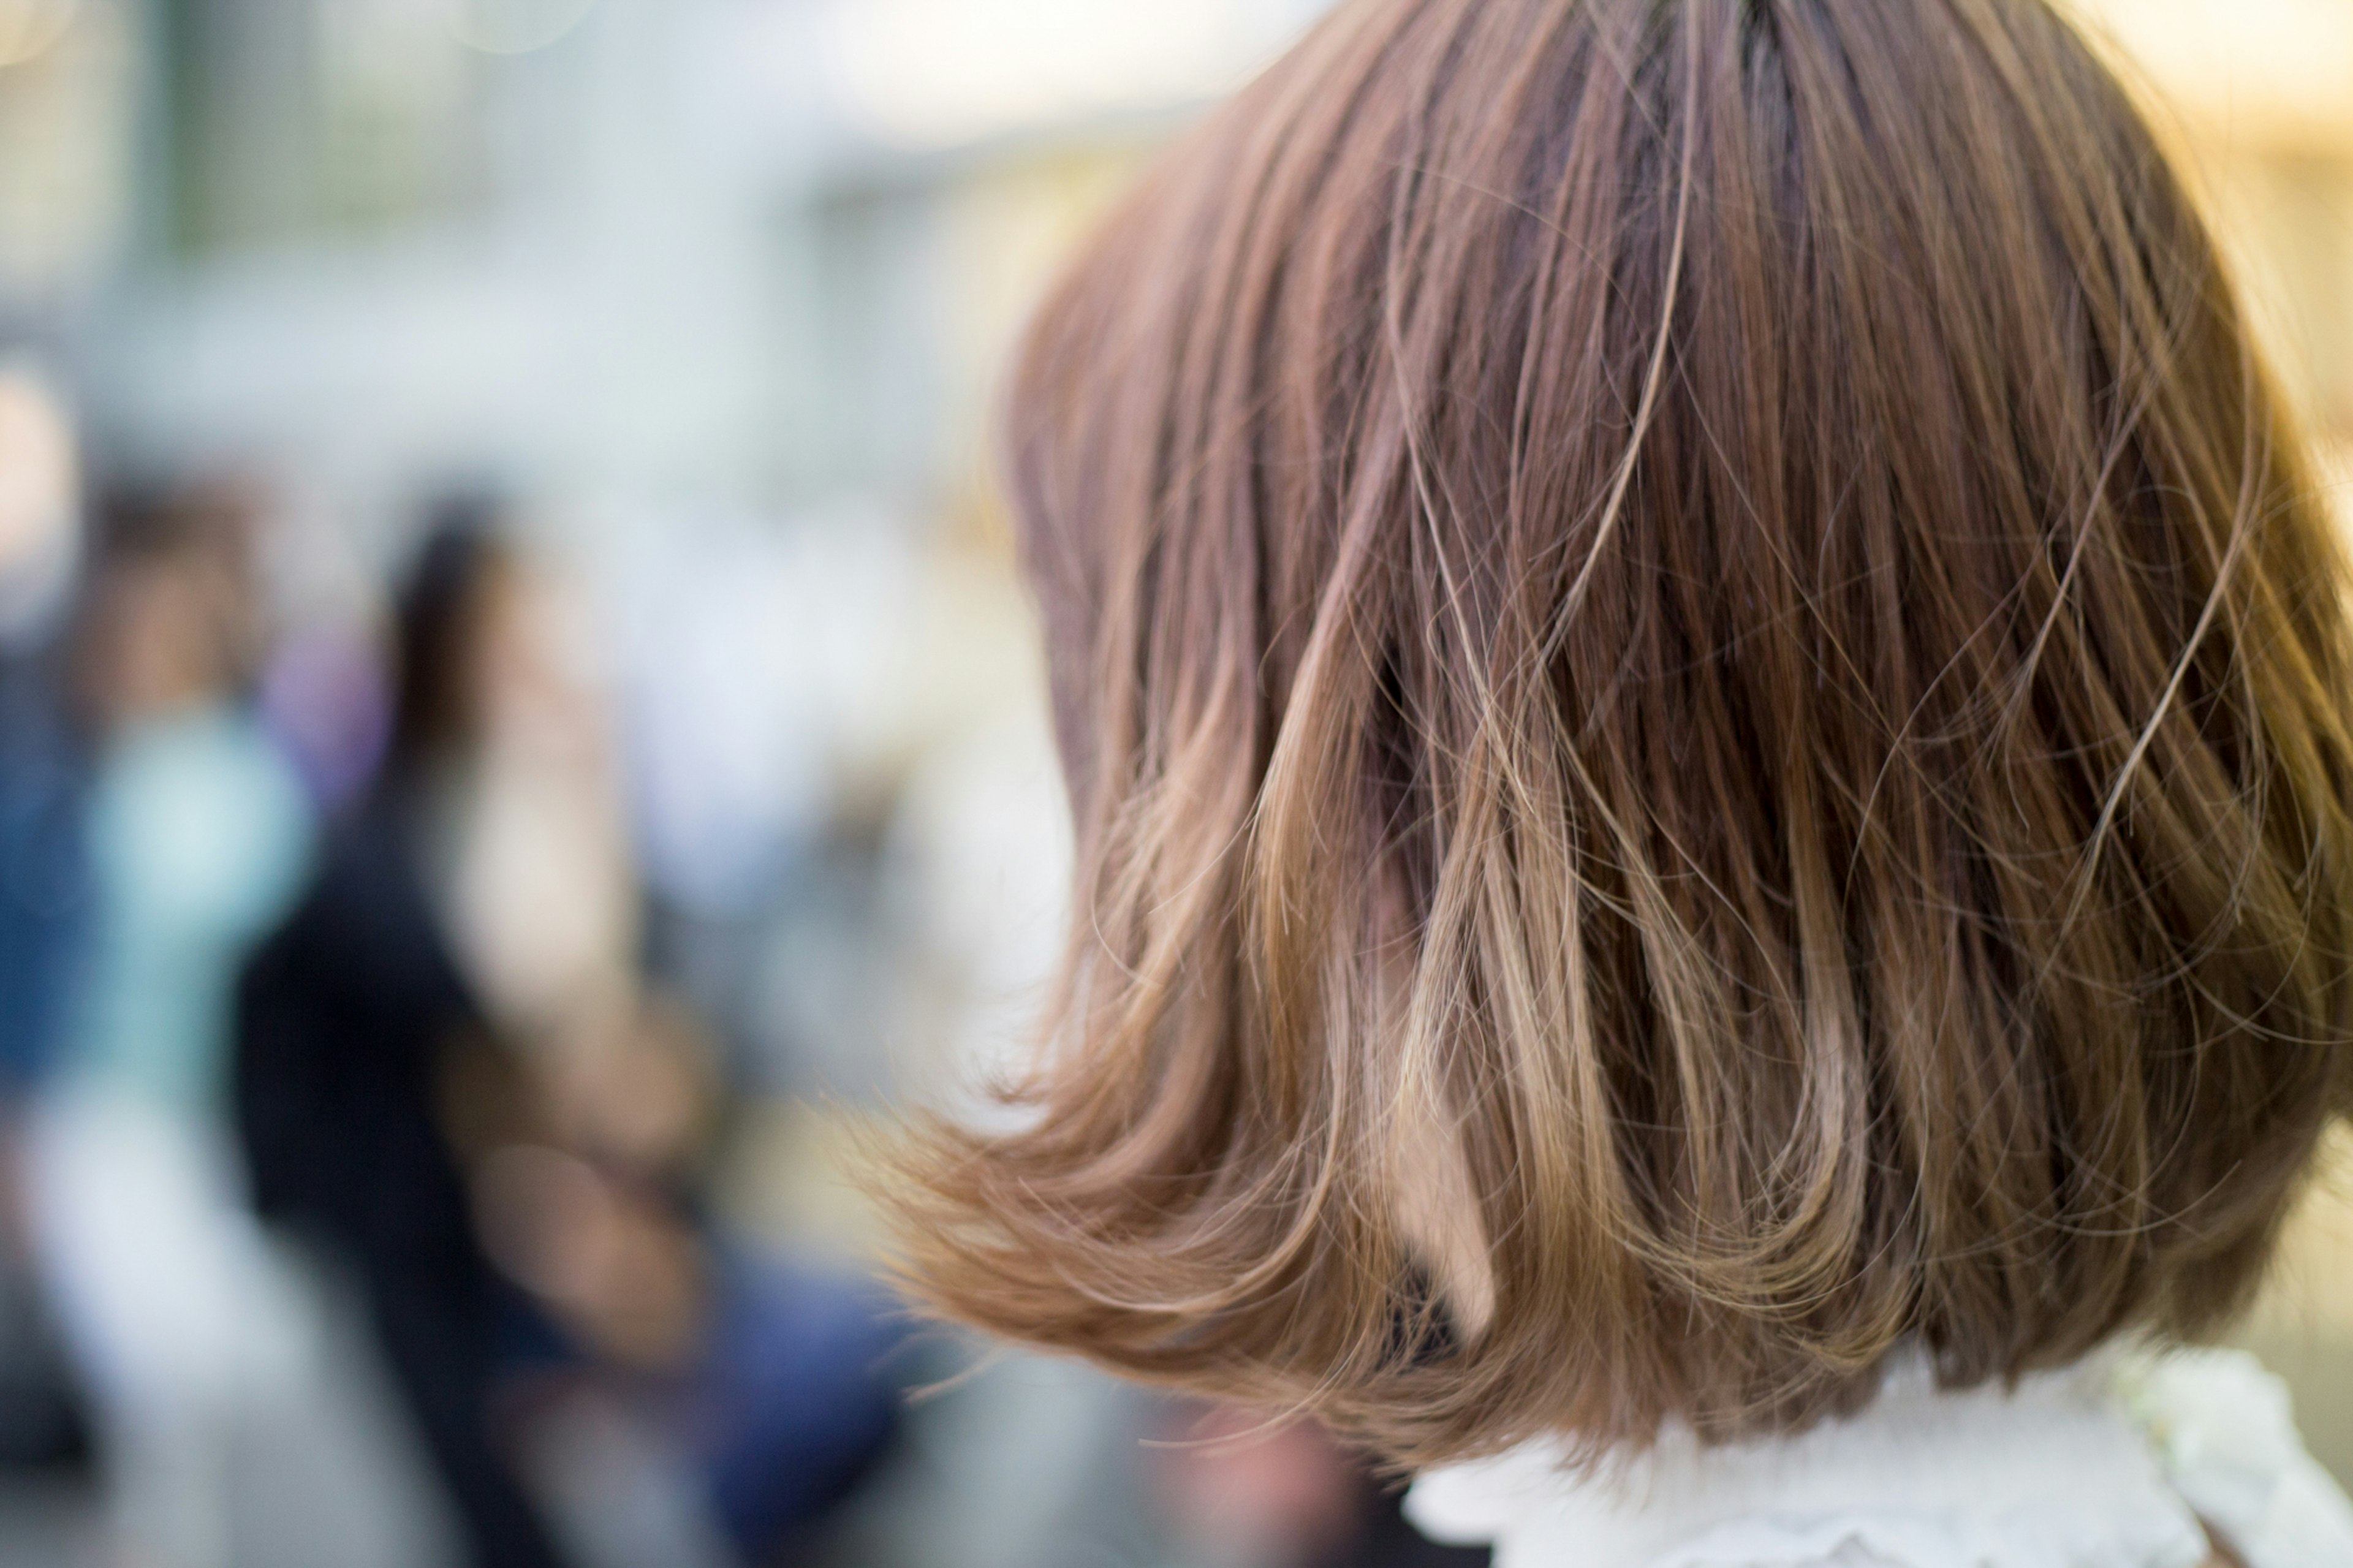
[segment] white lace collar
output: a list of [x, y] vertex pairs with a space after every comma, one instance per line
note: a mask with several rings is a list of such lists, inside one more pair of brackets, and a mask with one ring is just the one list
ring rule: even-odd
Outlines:
[[2209, 1556], [2202, 1515], [2253, 1568], [2343, 1568], [2353, 1563], [2353, 1509], [2295, 1437], [2284, 1390], [2244, 1355], [2200, 1352], [2158, 1359], [2105, 1354], [2069, 1371], [2030, 1377], [2014, 1391], [1937, 1392], [1924, 1364], [1893, 1372], [1881, 1396], [1862, 1414], [1787, 1440], [1704, 1449], [1685, 1431], [1671, 1431], [1652, 1453], [1579, 1473], [1564, 1468], [1556, 1446], [1535, 1443], [1486, 1461], [1432, 1471], [1416, 1482], [1406, 1506], [1414, 1521], [1436, 1540], [1496, 1545], [1496, 1568], [2200, 1568]]

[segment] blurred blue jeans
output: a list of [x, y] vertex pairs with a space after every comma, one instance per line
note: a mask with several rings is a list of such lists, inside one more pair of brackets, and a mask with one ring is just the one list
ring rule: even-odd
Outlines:
[[678, 1401], [683, 1436], [700, 1461], [716, 1514], [748, 1563], [766, 1563], [802, 1530], [818, 1522], [863, 1479], [888, 1447], [898, 1425], [905, 1391], [906, 1310], [894, 1297], [866, 1279], [732, 1250], [723, 1253], [709, 1352]]

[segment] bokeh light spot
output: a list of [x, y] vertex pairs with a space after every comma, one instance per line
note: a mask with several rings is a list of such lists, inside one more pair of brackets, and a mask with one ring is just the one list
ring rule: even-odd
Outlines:
[[524, 54], [548, 47], [571, 33], [593, 8], [596, 0], [449, 0], [451, 31], [465, 45], [486, 53], [506, 55]]
[[43, 55], [63, 37], [70, 26], [79, 7], [79, 0], [0, 0], [0, 68], [26, 62]]
[[26, 635], [45, 620], [68, 585], [77, 551], [80, 479], [73, 422], [46, 382], [35, 374], [0, 366], [0, 643]]

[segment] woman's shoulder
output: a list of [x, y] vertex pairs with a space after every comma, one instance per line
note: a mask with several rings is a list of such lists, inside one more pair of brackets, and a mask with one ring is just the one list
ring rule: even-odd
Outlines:
[[2205, 1351], [2149, 1354], [2110, 1352], [2063, 1372], [2034, 1375], [2010, 1388], [1939, 1391], [1922, 1363], [1895, 1368], [1878, 1401], [1860, 1414], [1785, 1440], [1707, 1448], [1672, 1430], [1649, 1453], [1579, 1468], [1543, 1442], [1421, 1477], [1409, 1500], [1409, 1513], [1435, 1540], [1495, 1544], [1498, 1568], [2200, 1568], [2211, 1555], [2207, 1526], [2250, 1568], [2333, 1568], [2353, 1563], [2353, 1507], [2298, 1438], [2284, 1385], [2241, 1352]]

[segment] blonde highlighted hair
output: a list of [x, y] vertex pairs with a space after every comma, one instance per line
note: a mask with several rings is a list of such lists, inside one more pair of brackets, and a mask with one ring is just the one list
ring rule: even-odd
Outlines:
[[2204, 224], [2114, 76], [2042, 0], [1353, 0], [1162, 162], [1042, 307], [1009, 390], [1009, 483], [1048, 637], [1055, 709], [1082, 852], [1063, 983], [1018, 1131], [912, 1126], [890, 1184], [915, 1288], [944, 1314], [1168, 1384], [1316, 1413], [1411, 1464], [1558, 1431], [1591, 1446], [1645, 1440], [1673, 1416], [1716, 1438], [1795, 1426], [1866, 1400], [1891, 1352], [1915, 1346], [1955, 1385], [2065, 1362], [2124, 1330], [2205, 1333], [2247, 1296], [2320, 1131], [2347, 1103], [2353, 996], [2353, 756], [2342, 565], [2294, 428], [2255, 354]]

